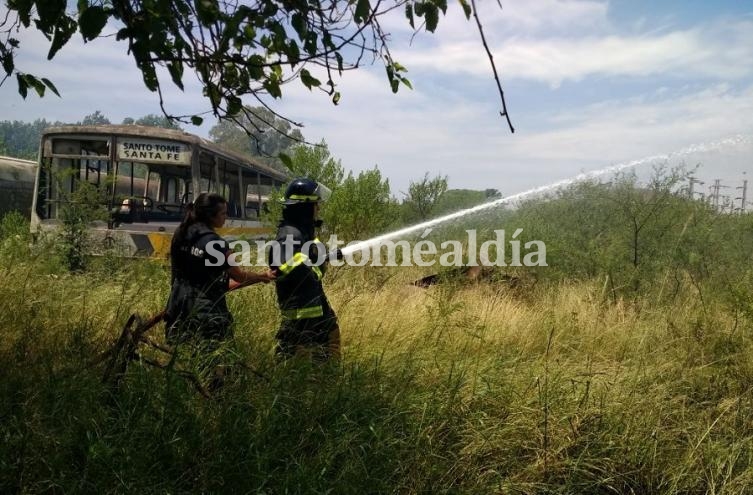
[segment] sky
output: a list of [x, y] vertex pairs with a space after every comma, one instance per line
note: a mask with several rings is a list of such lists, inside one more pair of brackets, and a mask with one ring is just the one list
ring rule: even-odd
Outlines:
[[[457, 2], [451, 3], [435, 34], [423, 33], [413, 37], [401, 12], [385, 20], [385, 29], [392, 35], [392, 56], [406, 67], [414, 90], [403, 88], [396, 95], [391, 92], [381, 64], [346, 73], [338, 83], [342, 98], [337, 107], [324, 95], [295, 83], [285, 88], [283, 99], [272, 103], [277, 111], [306, 126], [300, 130], [310, 142], [327, 141], [332, 154], [355, 173], [378, 165], [397, 197], [424, 174], [448, 176], [450, 188], [495, 189], [510, 195], [586, 172], [647, 157], [672, 153], [668, 164], [700, 165], [697, 176], [706, 183], [695, 188], [704, 190], [718, 177], [732, 192], [753, 169], [753, 1], [544, 0], [500, 0], [478, 0], [479, 13], [500, 76], [515, 134], [500, 115], [501, 105], [491, 69], [474, 23], [465, 19]], [[123, 44], [106, 37], [84, 45], [78, 35], [49, 63], [46, 59], [48, 42], [33, 31], [19, 33], [21, 48], [16, 65], [22, 70], [52, 79], [62, 96], [37, 97], [33, 92], [23, 101], [13, 79], [0, 86], [0, 120], [48, 120], [75, 121], [99, 109], [114, 123], [160, 111], [157, 96], [146, 89]], [[188, 83], [184, 93], [170, 85], [166, 99], [169, 109], [176, 114], [205, 111], [197, 84]], [[715, 143], [738, 136], [705, 152], [681, 154], [677, 151], [705, 143]], [[183, 126], [189, 131], [206, 137], [213, 121], [199, 127]]]

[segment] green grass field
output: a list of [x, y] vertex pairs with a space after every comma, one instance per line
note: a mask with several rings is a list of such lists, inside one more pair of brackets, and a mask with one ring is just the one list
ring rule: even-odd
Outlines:
[[414, 269], [347, 268], [328, 274], [327, 285], [343, 331], [343, 359], [339, 366], [315, 367], [304, 361], [276, 364], [271, 348], [278, 319], [272, 287], [250, 287], [229, 296], [236, 319], [236, 353], [267, 378], [247, 373], [232, 377], [215, 400], [204, 399], [177, 374], [133, 363], [117, 395], [100, 384], [102, 366], [86, 367], [117, 335], [130, 312], [149, 315], [162, 309], [168, 290], [168, 269], [153, 263], [117, 261], [114, 268], [95, 267], [85, 274], [66, 274], [34, 260], [5, 261], [0, 276], [5, 295], [0, 300], [0, 493], [749, 493], [753, 484], [753, 355], [750, 321], [736, 309], [703, 300], [688, 282], [670, 298], [610, 298], [601, 280], [529, 284], [515, 288], [492, 282], [446, 284], [423, 289], [408, 284], [420, 274]]
[[[543, 239], [547, 245], [548, 267], [497, 269], [492, 277], [473, 282], [447, 277], [444, 283], [423, 289], [410, 283], [430, 272], [404, 267], [332, 268], [324, 282], [340, 321], [343, 343], [341, 363], [319, 367], [301, 359], [278, 364], [272, 351], [279, 319], [272, 286], [249, 287], [228, 296], [236, 321], [234, 342], [219, 359], [243, 361], [257, 372], [239, 371], [229, 376], [219, 394], [207, 400], [176, 371], [201, 368], [189, 352], [180, 352], [167, 371], [134, 361], [117, 391], [101, 383], [105, 366], [92, 363], [114, 342], [131, 312], [147, 317], [163, 310], [169, 287], [169, 268], [163, 264], [110, 257], [88, 259], [84, 272], [69, 274], [61, 239], [30, 242], [27, 224], [17, 215], [0, 222], [0, 493], [386, 493], [753, 494], [753, 215], [720, 215], [708, 206], [671, 193], [674, 182], [658, 181], [648, 189], [629, 178], [602, 185], [587, 183], [477, 223], [486, 234], [500, 225], [525, 228], [524, 239]], [[449, 238], [471, 227], [470, 223], [437, 234]], [[161, 341], [163, 328], [153, 329], [152, 335]], [[512, 286], [501, 275], [515, 276]]]

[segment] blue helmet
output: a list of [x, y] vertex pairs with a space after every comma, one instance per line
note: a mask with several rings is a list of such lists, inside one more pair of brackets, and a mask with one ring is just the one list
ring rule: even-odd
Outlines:
[[282, 202], [285, 205], [289, 205], [311, 203], [318, 203], [327, 200], [331, 194], [330, 189], [323, 185], [307, 177], [300, 177], [292, 180], [289, 184], [285, 192]]

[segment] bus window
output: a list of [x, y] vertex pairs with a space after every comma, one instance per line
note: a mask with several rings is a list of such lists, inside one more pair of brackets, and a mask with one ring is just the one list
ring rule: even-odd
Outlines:
[[166, 194], [164, 199], [166, 203], [172, 203], [179, 204], [180, 202], [178, 187], [177, 178], [173, 177], [168, 177], [166, 181]]
[[78, 139], [68, 137], [60, 138], [46, 138], [42, 140], [42, 159], [40, 163], [37, 206], [36, 213], [43, 219], [58, 217], [60, 205], [69, 201], [71, 196], [78, 188], [78, 182], [87, 182], [97, 187], [105, 188], [109, 165], [109, 139], [103, 138], [98, 139], [89, 137]]
[[94, 185], [99, 186], [104, 185], [108, 172], [109, 160], [93, 159], [83, 159], [79, 161], [81, 163], [79, 176], [81, 180], [86, 181]]
[[218, 192], [227, 200], [228, 214], [228, 218], [244, 218], [243, 203], [240, 192], [240, 186], [238, 181], [239, 177], [239, 168], [237, 164], [230, 163], [225, 160], [221, 160], [218, 164], [218, 171], [219, 183]]
[[113, 206], [117, 208], [119, 213], [123, 215], [127, 215], [130, 221], [147, 221], [149, 213], [153, 207], [154, 203], [154, 199], [148, 193], [148, 184], [149, 168], [146, 164], [135, 162], [128, 162], [120, 161], [117, 166], [117, 174], [113, 199]]
[[249, 183], [246, 188], [246, 218], [253, 219], [258, 219], [263, 214], [269, 212], [267, 204], [271, 190], [270, 186], [258, 186], [256, 183], [256, 177], [248, 179], [252, 183]]
[[216, 179], [216, 169], [215, 164], [211, 157], [202, 155], [200, 166], [200, 178], [199, 182], [200, 192], [215, 192], [217, 186]]
[[119, 162], [117, 169], [117, 176], [115, 194], [116, 198], [139, 197], [144, 197], [146, 188], [148, 169], [147, 165], [141, 163], [127, 162]]
[[160, 174], [154, 171], [151, 171], [151, 166], [147, 178], [147, 182], [145, 188], [144, 196], [155, 199], [159, 197], [159, 192], [160, 188], [161, 180]]

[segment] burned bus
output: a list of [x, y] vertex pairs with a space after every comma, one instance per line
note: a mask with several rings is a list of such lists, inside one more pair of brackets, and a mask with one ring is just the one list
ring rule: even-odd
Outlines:
[[200, 137], [177, 130], [133, 125], [96, 125], [92, 126], [64, 126], [47, 128], [42, 135], [31, 215], [32, 231], [43, 231], [58, 228], [71, 207], [82, 201], [97, 202], [99, 217], [90, 221], [89, 227], [94, 241], [101, 240], [104, 244], [120, 248], [125, 255], [164, 258], [168, 256], [172, 233], [184, 217], [187, 205], [201, 192], [216, 192], [228, 199], [228, 220], [219, 233], [229, 239], [238, 238], [255, 239], [267, 237], [270, 231], [260, 222], [260, 213], [271, 190], [283, 184], [288, 178], [285, 174], [250, 158], [225, 149]]
[[36, 163], [33, 161], [4, 156], [0, 156], [0, 217], [5, 214], [15, 210], [19, 212], [28, 219], [33, 199], [34, 183], [36, 168]]

